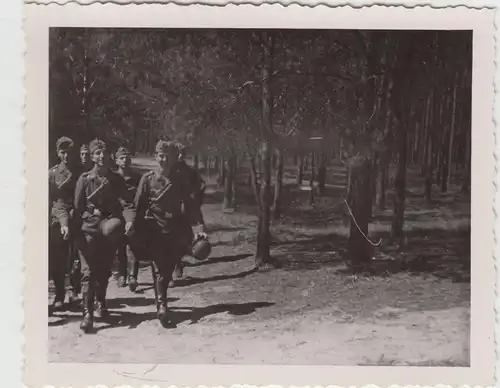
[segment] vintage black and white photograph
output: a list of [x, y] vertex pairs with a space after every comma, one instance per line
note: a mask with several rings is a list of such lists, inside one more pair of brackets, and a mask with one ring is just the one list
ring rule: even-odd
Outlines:
[[[237, 363], [308, 363], [338, 365], [388, 365], [469, 366], [471, 85], [472, 39], [471, 31], [252, 30], [97, 29], [55, 28], [50, 30], [50, 188], [51, 218], [49, 264], [52, 289], [49, 308], [50, 358], [59, 361], [100, 361]], [[97, 332], [97, 337], [75, 336], [76, 331]], [[162, 335], [168, 346], [156, 347]]]
[[472, 156], [481, 153], [479, 136], [490, 136], [473, 127], [473, 29], [315, 28], [187, 28], [50, 26], [48, 33], [46, 123], [48, 130], [44, 163], [48, 177], [48, 221], [45, 243], [47, 254], [47, 359], [52, 363], [265, 365], [471, 367], [472, 295], [480, 284], [471, 282], [471, 267], [482, 261], [493, 269], [492, 257], [472, 256], [472, 244], [482, 245], [470, 219], [490, 219], [470, 202], [483, 171], [473, 168]]

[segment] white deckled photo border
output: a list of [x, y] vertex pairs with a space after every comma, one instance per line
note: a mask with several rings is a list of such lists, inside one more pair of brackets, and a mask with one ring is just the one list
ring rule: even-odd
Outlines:
[[[26, 98], [24, 142], [26, 149], [24, 164], [26, 182], [24, 252], [25, 278], [23, 298], [25, 321], [23, 333], [25, 362], [24, 384], [31, 387], [52, 386], [58, 387], [171, 385], [182, 386], [231, 386], [238, 384], [260, 386], [274, 384], [282, 386], [354, 386], [375, 385], [379, 386], [406, 385], [492, 386], [495, 357], [494, 341], [495, 269], [492, 257], [495, 249], [493, 235], [495, 215], [493, 211], [495, 192], [495, 146], [493, 113], [495, 63], [494, 38], [495, 10], [484, 8], [451, 7], [437, 9], [427, 6], [413, 8], [376, 6], [357, 8], [347, 6], [336, 8], [321, 6], [314, 7], [270, 5], [228, 5], [224, 7], [197, 5], [154, 4], [140, 5], [95, 4], [84, 6], [74, 3], [63, 5], [39, 5], [32, 3], [25, 6], [26, 75], [25, 80]], [[50, 26], [107, 27], [276, 28], [398, 29], [473, 29], [473, 43], [471, 219], [471, 367], [377, 367], [214, 365], [87, 364], [80, 363], [48, 364], [47, 359], [46, 282], [47, 260], [45, 246], [48, 231], [46, 226], [47, 202], [39, 193], [47, 191], [48, 128], [48, 38]]]

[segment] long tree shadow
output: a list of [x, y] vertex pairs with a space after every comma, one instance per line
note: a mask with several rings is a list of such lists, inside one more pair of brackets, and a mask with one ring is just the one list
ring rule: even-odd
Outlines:
[[[275, 304], [271, 302], [249, 302], [238, 304], [219, 304], [203, 307], [169, 307], [168, 311], [170, 323], [169, 328], [174, 328], [181, 323], [190, 321], [190, 324], [196, 324], [205, 317], [216, 314], [223, 313], [227, 313], [234, 316], [242, 316], [251, 314], [260, 308], [269, 307]], [[127, 327], [130, 329], [135, 329], [142, 323], [148, 321], [156, 320], [157, 316], [155, 311], [143, 313], [135, 313], [127, 311], [114, 312], [105, 326], [98, 327], [96, 331], [106, 330], [107, 329], [121, 327]]]
[[342, 255], [346, 248], [347, 238], [338, 234], [333, 233], [329, 234], [310, 237], [300, 238], [290, 241], [273, 243], [273, 248], [278, 251], [273, 255], [279, 262], [283, 269], [296, 271], [305, 270], [314, 270], [329, 266], [337, 266], [343, 262]]
[[[454, 282], [470, 282], [471, 257], [470, 252], [470, 229], [459, 230], [427, 229], [416, 229], [404, 232], [408, 242], [405, 248], [401, 251], [389, 244], [381, 246], [374, 255], [382, 258], [373, 260], [361, 269], [347, 268], [338, 272], [345, 273], [360, 272], [370, 275], [391, 276], [389, 275], [403, 272], [412, 275], [418, 276], [424, 274], [431, 274], [439, 278], [448, 279]], [[382, 241], [391, 239], [388, 233], [381, 233], [376, 237], [381, 237]]]
[[279, 261], [284, 270], [314, 270], [326, 267], [333, 267], [342, 266], [336, 270], [340, 274], [350, 274], [355, 273], [373, 276], [387, 276], [398, 273], [406, 273], [410, 275], [417, 276], [424, 274], [431, 274], [439, 278], [449, 279], [455, 282], [470, 282], [470, 228], [456, 230], [434, 229], [415, 229], [405, 231], [407, 243], [403, 250], [398, 249], [391, 241], [389, 232], [379, 232], [374, 240], [382, 239], [381, 246], [374, 248], [373, 253], [374, 259], [360, 268], [353, 268], [345, 265], [348, 237], [338, 234], [330, 234], [311, 237], [297, 235], [295, 240], [275, 243], [272, 248], [277, 251], [273, 254]]
[[220, 263], [226, 263], [239, 261], [247, 258], [253, 255], [251, 254], [239, 254], [237, 255], [232, 255], [216, 257], [211, 257], [206, 260], [202, 261], [192, 262], [184, 262], [185, 266], [188, 267], [197, 267], [211, 264]]
[[225, 280], [239, 279], [248, 276], [257, 272], [259, 270], [256, 268], [252, 268], [252, 269], [235, 274], [229, 275], [219, 275], [211, 277], [206, 278], [192, 277], [188, 277], [181, 279], [175, 280], [175, 286], [176, 288], [180, 287], [184, 287], [204, 283]]
[[[426, 211], [416, 211], [418, 212], [407, 211], [405, 215], [405, 223], [412, 222], [433, 222], [438, 217], [444, 221], [470, 220], [470, 213], [466, 211], [455, 211], [447, 215], [442, 212], [438, 210], [428, 210]], [[387, 213], [383, 214], [379, 213], [374, 215], [374, 220], [381, 223], [385, 223], [390, 224], [395, 217], [391, 214]]]
[[[107, 302], [107, 307], [110, 309], [118, 309], [128, 307], [133, 307], [155, 305], [155, 298], [137, 297], [119, 297], [117, 298], [109, 299]], [[173, 302], [179, 300], [179, 298], [173, 297], [168, 297], [167, 300], [169, 302]]]

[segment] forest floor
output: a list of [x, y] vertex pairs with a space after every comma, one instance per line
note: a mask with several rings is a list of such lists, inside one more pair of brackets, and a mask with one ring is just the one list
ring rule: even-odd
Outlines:
[[[234, 213], [221, 210], [221, 194], [211, 179], [204, 211], [213, 250], [208, 261], [186, 263], [185, 278], [168, 292], [170, 313], [176, 325], [169, 329], [162, 328], [156, 319], [151, 274], [148, 265], [141, 265], [138, 292], [134, 294], [111, 280], [108, 294], [111, 317], [108, 322], [96, 322], [97, 334], [83, 336], [78, 327], [82, 315], [78, 311], [57, 313], [49, 319], [49, 362], [178, 363], [381, 365], [469, 366], [470, 289], [470, 200], [458, 195], [459, 187], [451, 183], [448, 193], [434, 192], [434, 203], [429, 207], [422, 198], [423, 183], [417, 171], [410, 170], [405, 225], [408, 244], [404, 252], [398, 252], [387, 241], [391, 218], [391, 192], [388, 193], [388, 210], [375, 213], [370, 228], [371, 236], [384, 240], [374, 252], [375, 264], [373, 273], [353, 275], [341, 259], [348, 235], [347, 220], [342, 204], [346, 172], [339, 166], [329, 169], [329, 183], [325, 196], [317, 197], [314, 206], [308, 204], [308, 192], [293, 185], [293, 171], [286, 171], [283, 198], [283, 217], [272, 226], [273, 241], [272, 254], [281, 264], [280, 268], [262, 272], [253, 271], [253, 253], [255, 248], [256, 214], [249, 189], [238, 193], [238, 206]], [[151, 160], [141, 159], [138, 166], [145, 169]]]

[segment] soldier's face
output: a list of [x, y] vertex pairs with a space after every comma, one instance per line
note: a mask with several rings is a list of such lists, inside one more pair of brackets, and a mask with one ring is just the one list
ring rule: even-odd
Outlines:
[[82, 164], [84, 164], [88, 163], [89, 159], [89, 151], [88, 151], [85, 150], [80, 152], [80, 157]]
[[156, 154], [156, 159], [160, 167], [163, 171], [169, 172], [178, 160], [178, 155], [174, 152], [160, 152]]
[[58, 152], [58, 156], [62, 163], [68, 163], [69, 159], [69, 150], [59, 150]]
[[104, 167], [108, 166], [110, 158], [108, 153], [107, 150], [103, 149], [97, 149], [92, 155], [92, 162], [98, 166], [100, 167]]
[[131, 159], [129, 155], [121, 155], [117, 158], [116, 159], [116, 163], [118, 167], [122, 168], [126, 168], [130, 166], [131, 164]]

